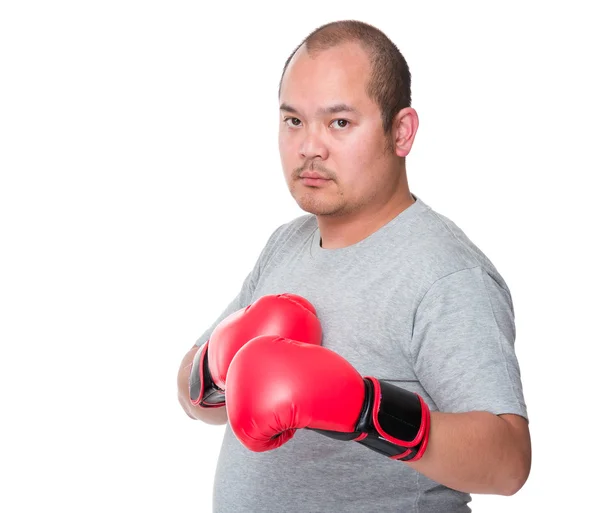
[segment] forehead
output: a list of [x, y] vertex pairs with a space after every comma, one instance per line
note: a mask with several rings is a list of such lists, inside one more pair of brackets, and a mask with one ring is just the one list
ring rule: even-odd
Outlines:
[[370, 61], [365, 51], [357, 43], [346, 43], [341, 45], [309, 54], [304, 45], [298, 50], [290, 62], [282, 81], [280, 103], [314, 105], [318, 108], [325, 104], [344, 103], [364, 109], [371, 102], [366, 93], [366, 87], [370, 74]]

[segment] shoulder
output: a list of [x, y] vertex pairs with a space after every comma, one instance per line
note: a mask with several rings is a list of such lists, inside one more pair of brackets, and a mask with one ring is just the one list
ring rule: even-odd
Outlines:
[[274, 233], [278, 237], [283, 237], [297, 234], [310, 233], [314, 232], [318, 226], [316, 216], [312, 214], [305, 214], [294, 218], [278, 226]]
[[294, 218], [276, 227], [270, 236], [267, 245], [276, 248], [287, 244], [291, 242], [295, 239], [304, 239], [307, 235], [312, 235], [318, 226], [315, 215], [310, 214], [306, 214]]
[[260, 259], [264, 265], [277, 253], [283, 248], [299, 244], [314, 232], [318, 226], [314, 215], [306, 214], [297, 217], [278, 225], [271, 233], [262, 251]]
[[410, 227], [410, 248], [407, 256], [413, 264], [421, 284], [423, 293], [436, 283], [452, 281], [444, 278], [454, 276], [455, 279], [470, 274], [469, 270], [478, 272], [488, 276], [501, 288], [508, 292], [508, 287], [498, 270], [484, 251], [453, 220], [437, 211], [421, 201], [421, 206]]

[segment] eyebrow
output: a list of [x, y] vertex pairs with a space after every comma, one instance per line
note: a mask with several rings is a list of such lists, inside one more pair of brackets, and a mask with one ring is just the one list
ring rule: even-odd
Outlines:
[[[349, 112], [353, 113], [358, 114], [358, 111], [354, 108], [346, 104], [342, 103], [338, 103], [329, 107], [324, 108], [320, 108], [316, 111], [319, 115], [328, 114], [334, 114], [342, 112]], [[296, 114], [300, 114], [295, 108], [288, 104], [282, 103], [279, 110], [285, 111]]]

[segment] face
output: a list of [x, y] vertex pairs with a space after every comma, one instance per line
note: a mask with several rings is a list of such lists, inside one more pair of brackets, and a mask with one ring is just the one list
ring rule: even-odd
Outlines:
[[286, 182], [292, 195], [302, 210], [320, 216], [339, 216], [357, 213], [385, 201], [398, 178], [399, 159], [394, 150], [392, 136], [384, 134], [380, 109], [367, 95], [366, 86], [370, 71], [370, 65], [367, 54], [356, 44], [346, 44], [320, 52], [314, 57], [309, 56], [304, 46], [299, 49], [290, 63], [281, 84], [279, 128], [279, 149]]

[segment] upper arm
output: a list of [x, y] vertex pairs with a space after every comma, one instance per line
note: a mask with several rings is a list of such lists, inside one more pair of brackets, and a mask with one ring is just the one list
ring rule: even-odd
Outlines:
[[532, 452], [529, 428], [527, 419], [519, 415], [509, 414], [497, 415], [510, 425], [513, 436], [514, 443], [517, 449], [516, 453], [518, 458], [518, 485], [517, 489], [520, 489], [528, 479], [531, 469]]
[[508, 423], [513, 431], [515, 438], [521, 449], [528, 456], [529, 462], [531, 459], [531, 441], [528, 420], [519, 415], [513, 414], [502, 414], [498, 416]]
[[527, 417], [520, 376], [520, 371], [514, 347], [515, 337], [514, 317], [510, 295], [483, 268], [475, 267], [452, 273], [436, 281], [425, 295], [416, 311], [411, 348], [411, 353], [416, 376], [440, 411], [447, 412], [487, 411], [497, 415], [510, 413]]
[[196, 340], [196, 347], [200, 346], [207, 341], [211, 333], [221, 321], [234, 312], [244, 308], [252, 302], [254, 293], [261, 275], [262, 270], [268, 262], [275, 248], [278, 238], [283, 232], [286, 225], [280, 225], [271, 235], [259, 255], [252, 269], [248, 273], [243, 281], [240, 289], [237, 294], [221, 313], [205, 331]]

